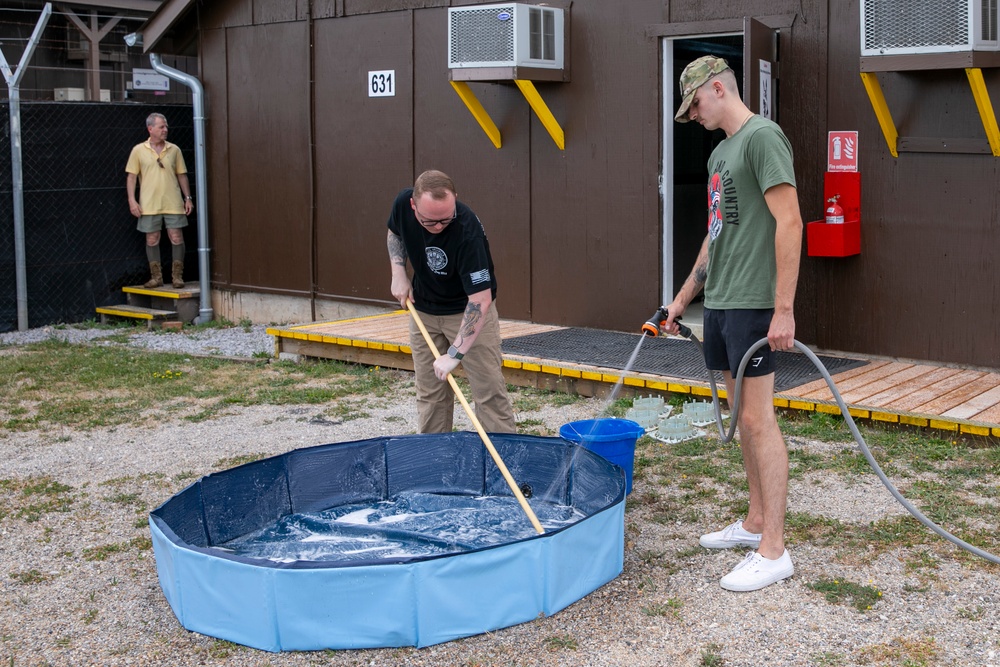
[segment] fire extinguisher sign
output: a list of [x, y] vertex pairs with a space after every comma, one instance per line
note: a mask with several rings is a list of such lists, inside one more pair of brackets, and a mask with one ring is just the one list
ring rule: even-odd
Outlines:
[[830, 131], [828, 142], [828, 172], [858, 172], [858, 131]]

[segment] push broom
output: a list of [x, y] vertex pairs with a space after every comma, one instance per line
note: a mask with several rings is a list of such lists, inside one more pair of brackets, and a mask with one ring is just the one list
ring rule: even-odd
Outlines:
[[[447, 379], [454, 392], [477, 431], [487, 449], [520, 505], [538, 534], [544, 534], [544, 531], [536, 516], [503, 461], [469, 404], [453, 376], [449, 372]], [[430, 336], [412, 302], [408, 299], [406, 304], [428, 346], [436, 359], [440, 357], [440, 353]]]

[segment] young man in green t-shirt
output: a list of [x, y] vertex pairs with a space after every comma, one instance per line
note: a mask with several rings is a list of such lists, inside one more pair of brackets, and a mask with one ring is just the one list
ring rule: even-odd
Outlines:
[[739, 591], [756, 590], [791, 576], [795, 570], [783, 541], [788, 475], [788, 453], [773, 408], [774, 386], [773, 352], [793, 348], [795, 328], [793, 308], [802, 238], [802, 220], [798, 205], [790, 143], [776, 124], [753, 113], [740, 98], [735, 75], [724, 59], [706, 55], [687, 65], [680, 79], [683, 100], [675, 119], [679, 122], [696, 121], [708, 130], [723, 129], [727, 135], [709, 158], [709, 229], [693, 270], [671, 304], [664, 330], [677, 334], [676, 320], [704, 287], [705, 294], [705, 351], [708, 368], [723, 372], [729, 397], [734, 396], [734, 376], [744, 355], [754, 343], [766, 336], [770, 344], [757, 351], [745, 370], [738, 420], [741, 448], [750, 491], [748, 515], [720, 531], [701, 536], [700, 544], [707, 548], [752, 547], [756, 549], [719, 582], [724, 589]]

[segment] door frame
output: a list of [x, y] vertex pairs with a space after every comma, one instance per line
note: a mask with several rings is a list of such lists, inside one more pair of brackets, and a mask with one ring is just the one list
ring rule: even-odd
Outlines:
[[[670, 303], [679, 286], [674, 286], [674, 222], [673, 207], [675, 175], [674, 170], [674, 114], [678, 105], [677, 82], [673, 80], [674, 65], [674, 42], [678, 40], [742, 36], [744, 41], [744, 98], [749, 99], [748, 106], [756, 112], [758, 108], [759, 69], [750, 65], [759, 57], [761, 48], [766, 48], [768, 33], [772, 35], [769, 59], [772, 63], [772, 79], [776, 81], [780, 74], [777, 58], [779, 54], [778, 46], [781, 33], [790, 31], [796, 17], [792, 14], [683, 23], [662, 24], [650, 27], [647, 34], [658, 39], [661, 67], [660, 85], [661, 91], [661, 142], [660, 173], [658, 178], [661, 213], [661, 303]], [[776, 103], [771, 119], [778, 120]]]

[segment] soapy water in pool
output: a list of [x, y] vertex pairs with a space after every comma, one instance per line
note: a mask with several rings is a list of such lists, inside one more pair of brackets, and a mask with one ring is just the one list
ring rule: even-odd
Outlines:
[[[315, 561], [329, 562], [388, 561], [462, 552], [507, 543], [534, 536], [535, 531], [515, 498], [507, 496], [472, 496], [407, 492], [378, 503], [346, 505], [315, 513], [287, 515], [269, 526], [215, 547], [244, 557], [270, 560], [278, 562]], [[575, 508], [534, 499], [529, 504], [547, 533], [572, 524], [586, 517]]]

